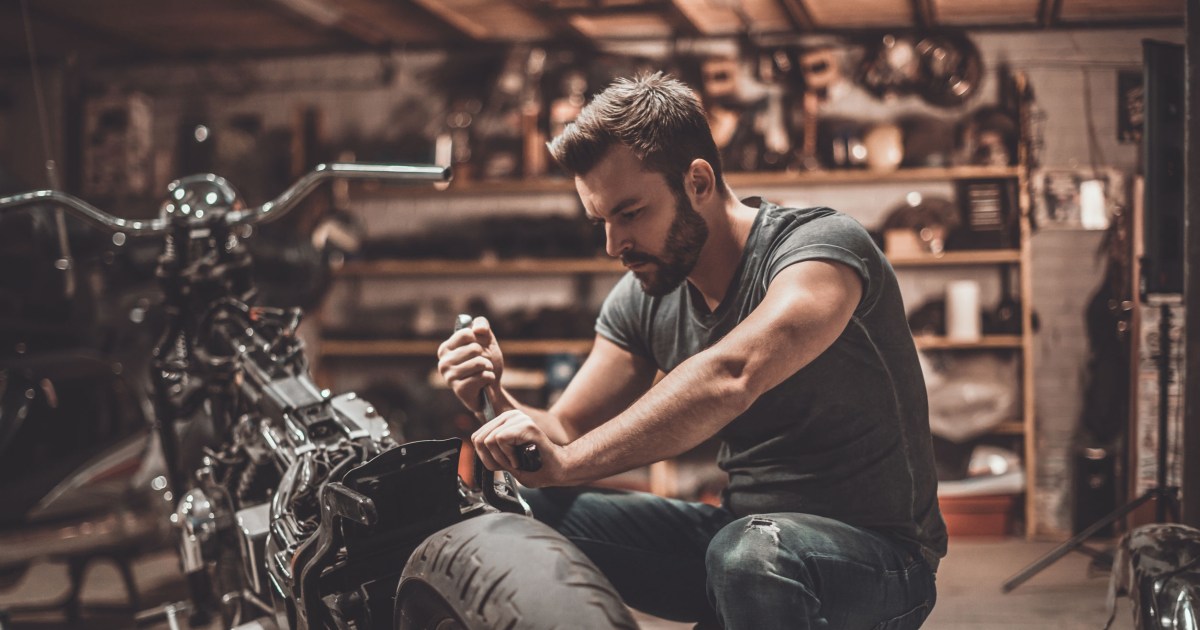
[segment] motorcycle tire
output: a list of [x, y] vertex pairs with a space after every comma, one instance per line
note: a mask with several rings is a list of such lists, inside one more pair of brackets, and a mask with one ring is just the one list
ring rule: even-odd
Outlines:
[[397, 630], [564, 630], [637, 629], [637, 625], [611, 584], [577, 547], [551, 528], [531, 518], [506, 512], [475, 517], [444, 529], [427, 538], [409, 557], [397, 589], [393, 628]]

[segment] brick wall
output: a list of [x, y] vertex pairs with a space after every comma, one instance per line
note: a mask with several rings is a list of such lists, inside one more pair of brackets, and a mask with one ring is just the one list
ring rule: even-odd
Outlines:
[[[1071, 528], [1071, 454], [1082, 408], [1088, 351], [1083, 309], [1103, 276], [1103, 261], [1095, 256], [1102, 232], [1042, 230], [1033, 238], [1034, 307], [1042, 325], [1035, 338], [1037, 478], [1034, 487], [1041, 536], [1062, 537]], [[1045, 119], [1045, 145], [1041, 160], [1043, 167], [1088, 170], [1094, 162], [1098, 167], [1112, 167], [1132, 174], [1138, 167], [1138, 146], [1117, 142], [1117, 70], [1141, 67], [1141, 42], [1145, 37], [1181, 43], [1183, 34], [1180, 28], [1130, 31], [1081, 31], [1061, 33], [983, 34], [976, 39], [985, 57], [1027, 72]], [[1090, 88], [1090, 116], [1084, 90]], [[1089, 142], [1089, 118], [1095, 138]]]

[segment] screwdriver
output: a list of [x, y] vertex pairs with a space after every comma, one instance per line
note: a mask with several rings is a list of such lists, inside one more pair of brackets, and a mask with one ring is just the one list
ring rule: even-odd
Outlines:
[[[519, 470], [533, 472], [540, 470], [542, 463], [540, 453], [536, 444], [528, 443], [516, 447], [515, 454]], [[495, 418], [494, 406], [486, 387], [480, 390], [480, 400], [485, 422], [489, 422]], [[470, 327], [473, 321], [473, 316], [466, 314], [459, 314], [456, 319], [455, 331]]]

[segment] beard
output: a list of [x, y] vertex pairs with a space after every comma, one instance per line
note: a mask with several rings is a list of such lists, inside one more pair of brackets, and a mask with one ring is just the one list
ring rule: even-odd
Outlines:
[[702, 248], [708, 237], [708, 229], [703, 217], [692, 208], [690, 202], [684, 194], [676, 193], [676, 214], [668, 232], [661, 257], [634, 251], [622, 255], [621, 260], [626, 264], [649, 263], [654, 266], [650, 271], [634, 272], [645, 294], [655, 297], [666, 295], [679, 286], [693, 270], [697, 262]]

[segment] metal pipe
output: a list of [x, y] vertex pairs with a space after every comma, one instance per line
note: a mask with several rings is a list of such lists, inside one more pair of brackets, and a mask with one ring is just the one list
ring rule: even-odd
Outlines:
[[229, 213], [225, 218], [229, 224], [250, 224], [273, 221], [283, 215], [326, 179], [368, 180], [407, 183], [427, 183], [448, 182], [451, 177], [450, 167], [368, 163], [330, 163], [318, 165], [276, 198], [257, 207]]

